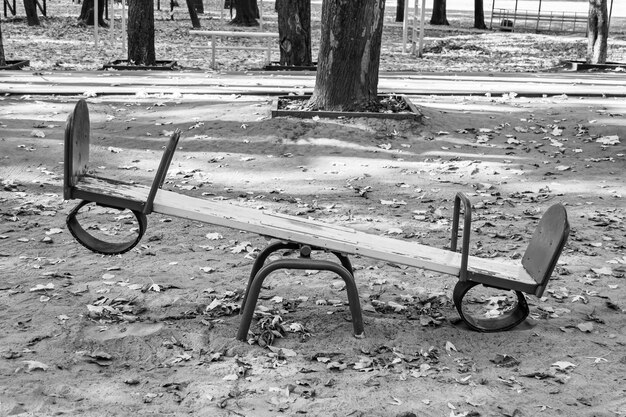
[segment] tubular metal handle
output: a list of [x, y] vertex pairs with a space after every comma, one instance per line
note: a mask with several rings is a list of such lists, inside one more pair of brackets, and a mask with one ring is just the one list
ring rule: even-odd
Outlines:
[[461, 281], [465, 281], [467, 278], [467, 271], [469, 252], [469, 247], [471, 227], [471, 219], [472, 205], [468, 198], [462, 192], [456, 193], [454, 204], [453, 220], [450, 250], [456, 253], [457, 247], [460, 207], [462, 201], [464, 206], [464, 214], [463, 237], [461, 252], [461, 268], [459, 277]]

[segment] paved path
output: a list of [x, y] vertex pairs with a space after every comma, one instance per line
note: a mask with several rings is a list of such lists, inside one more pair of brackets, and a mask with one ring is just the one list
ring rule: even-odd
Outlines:
[[[111, 95], [134, 95], [138, 93], [225, 94], [282, 95], [297, 91], [311, 93], [315, 83], [315, 72], [269, 72], [257, 71], [230, 73], [178, 72], [161, 71], [77, 72], [52, 72], [0, 71], [0, 94], [35, 94], [79, 95], [86, 94]], [[471, 74], [382, 73], [379, 82], [379, 93], [401, 93], [411, 95], [483, 95], [487, 93], [497, 95], [514, 92], [521, 96], [556, 95], [626, 97], [626, 78], [623, 73], [606, 73], [586, 74], [573, 72], [527, 74], [523, 73]]]

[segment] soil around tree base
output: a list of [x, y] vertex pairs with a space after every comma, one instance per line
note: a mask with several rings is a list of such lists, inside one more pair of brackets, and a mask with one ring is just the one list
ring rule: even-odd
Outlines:
[[314, 62], [310, 65], [282, 65], [278, 62], [274, 61], [264, 66], [262, 70], [269, 71], [317, 71], [317, 62]]
[[600, 64], [592, 64], [585, 61], [574, 60], [567, 62], [571, 65], [571, 69], [575, 71], [626, 71], [626, 63], [612, 62], [608, 62]]
[[280, 96], [274, 101], [271, 112], [272, 118], [284, 116], [289, 116], [303, 118], [323, 117], [328, 118], [351, 118], [355, 117], [376, 118], [383, 118], [400, 120], [404, 120], [408, 119], [416, 121], [420, 121], [422, 117], [421, 113], [417, 107], [410, 101], [408, 97], [401, 95], [379, 95], [377, 105], [373, 108], [360, 111], [332, 111], [311, 109], [308, 104], [311, 95], [301, 95], [299, 96]]
[[14, 70], [21, 69], [30, 65], [30, 61], [28, 60], [23, 60], [19, 59], [21, 60], [6, 60], [6, 65], [0, 66], [0, 70]]
[[128, 60], [115, 60], [108, 63], [103, 66], [102, 70], [111, 70], [109, 69], [118, 70], [158, 70], [169, 71], [176, 70], [178, 66], [176, 61], [166, 60], [157, 60], [154, 65], [140, 65], [130, 64]]

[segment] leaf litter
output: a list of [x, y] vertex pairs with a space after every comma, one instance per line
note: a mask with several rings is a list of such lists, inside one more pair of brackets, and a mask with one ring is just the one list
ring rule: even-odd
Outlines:
[[[323, 327], [304, 313], [317, 307], [309, 305], [293, 309], [296, 298], [293, 294], [281, 294], [282, 302], [277, 298], [271, 301], [279, 307], [275, 312], [270, 308], [256, 318], [268, 317], [263, 323], [270, 323], [265, 329], [254, 327], [255, 334], [269, 330], [275, 338], [266, 350], [262, 365], [248, 358], [235, 359], [227, 348], [220, 352], [212, 351], [198, 361], [204, 372], [219, 363], [235, 365], [232, 373], [236, 378], [224, 383], [237, 382], [250, 397], [265, 395], [268, 399], [268, 405], [297, 407], [294, 402], [282, 401], [286, 398], [295, 399], [293, 392], [281, 386], [271, 391], [265, 389], [261, 395], [253, 389], [246, 391], [247, 377], [269, 365], [276, 368], [292, 366], [302, 370], [289, 383], [303, 387], [297, 381], [303, 382], [303, 375], [321, 375], [318, 383], [305, 382], [323, 395], [348, 380], [358, 383], [359, 388], [368, 386], [358, 375], [377, 375], [367, 384], [376, 384], [376, 379], [383, 380], [391, 393], [382, 400], [396, 407], [401, 407], [412, 401], [399, 394], [398, 384], [408, 384], [406, 378], [427, 378], [429, 382], [440, 384], [448, 392], [455, 392], [455, 385], [479, 386], [481, 379], [499, 396], [507, 395], [503, 389], [529, 393], [533, 392], [532, 383], [520, 383], [519, 375], [523, 376], [525, 370], [515, 371], [515, 367], [497, 366], [507, 364], [505, 359], [499, 364], [488, 361], [495, 355], [483, 353], [494, 343], [472, 347], [480, 338], [474, 334], [457, 333], [453, 326], [454, 314], [450, 300], [431, 300], [427, 297], [422, 298], [420, 291], [412, 287], [414, 278], [420, 281], [422, 271], [404, 270], [388, 265], [379, 265], [374, 269], [368, 269], [368, 265], [358, 265], [361, 269], [357, 269], [363, 304], [372, 303], [373, 310], [366, 313], [366, 331], [372, 333], [366, 339], [364, 351], [344, 342], [338, 349], [332, 340], [350, 329], [350, 324], [341, 312], [336, 312], [320, 321], [326, 323]], [[515, 181], [515, 177], [503, 179], [517, 162], [510, 162], [494, 169], [482, 162], [469, 167], [468, 172], [458, 161], [434, 158], [424, 163], [442, 166], [435, 171], [439, 177], [435, 186], [424, 186], [423, 177], [429, 170], [402, 171], [395, 167], [399, 162], [389, 163], [387, 169], [401, 177], [401, 182], [414, 187], [392, 186], [400, 181], [397, 177], [389, 184], [399, 192], [390, 194], [382, 191], [385, 187], [370, 177], [371, 182], [349, 191], [361, 200], [347, 211], [348, 202], [339, 197], [317, 208], [310, 203], [297, 209], [305, 216], [334, 216], [330, 211], [322, 212], [321, 207], [335, 205], [334, 210], [347, 222], [360, 222], [367, 226], [376, 226], [381, 217], [389, 215], [396, 217], [405, 216], [404, 210], [418, 210], [416, 222], [397, 221], [394, 225], [376, 229], [383, 233], [391, 230], [400, 239], [413, 239], [410, 233], [415, 233], [415, 240], [427, 239], [442, 248], [446, 243], [448, 223], [444, 223], [449, 216], [445, 194], [449, 191], [447, 183], [457, 188], [472, 187], [475, 191], [472, 200], [478, 199], [475, 221], [477, 228], [473, 233], [474, 249], [482, 256], [503, 256], [520, 259], [524, 243], [532, 231], [532, 223], [536, 221], [545, 207], [553, 201], [560, 201], [564, 199], [559, 193], [562, 188], [559, 184], [550, 185], [550, 189], [544, 191], [524, 185], [525, 192], [510, 191], [506, 181]], [[613, 328], [623, 320], [623, 310], [609, 307], [610, 300], [605, 298], [610, 285], [616, 286], [624, 272], [617, 267], [626, 264], [622, 259], [619, 233], [624, 231], [623, 222], [624, 210], [602, 207], [603, 202], [581, 191], [581, 197], [570, 203], [567, 211], [575, 213], [572, 217], [573, 235], [564, 257], [565, 264], [556, 266], [558, 272], [548, 288], [556, 291], [546, 294], [548, 299], [532, 299], [530, 305], [533, 316], [540, 322], [533, 330], [533, 338], [541, 338], [547, 344], [524, 343], [524, 349], [513, 346], [505, 356], [522, 358], [524, 366], [542, 370], [532, 378], [539, 379], [545, 376], [556, 381], [566, 375], [571, 378], [561, 380], [576, 389], [577, 369], [567, 365], [551, 366], [544, 365], [558, 363], [555, 358], [535, 367], [536, 360], [528, 350], [540, 357], [547, 351], [558, 352], [563, 349], [563, 355], [555, 354], [557, 358], [565, 358], [563, 362], [578, 363], [581, 369], [587, 364], [602, 366], [606, 355], [585, 349], [586, 353], [579, 354], [571, 349], [550, 344], [547, 336], [574, 337], [585, 347], [588, 339], [606, 343], [614, 343], [622, 339]], [[95, 259], [81, 251], [81, 263], [85, 259], [96, 264], [120, 264], [124, 266], [124, 273], [108, 271], [114, 277], [108, 277], [105, 281], [111, 280], [120, 291], [129, 291], [129, 293], [104, 293], [93, 296], [100, 287], [90, 284], [88, 289], [85, 284], [93, 276], [100, 286], [101, 273], [65, 266], [72, 274], [69, 292], [64, 292], [56, 280], [64, 280], [62, 271], [58, 272], [60, 276], [54, 278], [39, 273], [58, 264], [50, 264], [46, 259], [34, 259], [37, 254], [28, 259], [19, 260], [25, 268], [40, 266], [36, 275], [24, 277], [22, 292], [45, 285], [53, 278], [56, 288], [47, 291], [59, 291], [62, 297], [88, 302], [91, 307], [81, 313], [96, 326], [109, 327], [118, 325], [125, 326], [142, 322], [148, 315], [144, 309], [144, 299], [132, 299], [130, 290], [141, 297], [155, 297], [151, 300], [165, 300], [171, 295], [165, 291], [140, 293], [134, 286], [139, 284], [118, 285], [120, 276], [131, 271], [141, 277], [147, 273], [139, 270], [144, 259], [157, 260], [150, 252], [167, 257], [162, 267], [178, 281], [180, 277], [176, 271], [185, 268], [184, 251], [189, 250], [190, 255], [199, 258], [191, 264], [196, 272], [201, 268], [214, 268], [210, 275], [212, 280], [210, 284], [203, 282], [201, 289], [210, 285], [214, 290], [199, 295], [198, 303], [202, 304], [201, 313], [193, 318], [200, 327], [210, 329], [218, 333], [204, 349], [219, 349], [220, 334], [225, 334], [230, 340], [238, 322], [237, 315], [239, 311], [241, 291], [228, 293], [224, 290], [242, 286], [245, 282], [248, 266], [251, 259], [245, 258], [249, 254], [253, 258], [257, 248], [264, 244], [262, 240], [229, 232], [223, 232], [224, 241], [217, 240], [210, 251], [200, 251], [198, 247], [166, 234], [166, 240], [149, 242], [150, 248], [138, 248], [136, 252], [124, 255], [128, 258]], [[521, 125], [520, 121], [509, 120], [510, 124], [497, 128], [488, 123], [476, 127], [472, 137], [472, 142], [477, 142], [476, 135], [485, 135], [484, 145], [509, 146], [508, 152], [515, 152], [503, 158], [530, 155], [538, 164], [538, 168], [524, 162], [518, 162], [527, 169], [560, 174], [557, 181], [562, 182], [569, 175], [579, 175], [584, 164], [596, 167], [604, 166], [609, 170], [614, 163], [620, 163], [620, 156], [598, 154], [599, 150], [589, 147], [593, 145], [620, 153], [619, 144], [609, 144], [595, 140], [607, 136], [613, 136], [612, 132], [598, 134], [594, 123], [585, 123], [588, 133], [574, 122], [555, 122], [558, 116], [551, 116], [536, 129], [529, 121], [527, 132], [518, 131], [513, 127]], [[45, 232], [59, 227], [60, 222], [53, 223], [41, 213], [57, 210], [62, 213], [65, 207], [45, 207], [34, 204], [27, 204], [18, 210], [2, 208], [3, 226], [0, 230], [3, 243], [28, 245], [37, 242]], [[439, 396], [429, 394], [428, 405], [420, 399], [419, 403], [433, 407], [440, 411], [453, 411], [458, 415], [464, 413], [463, 405], [482, 404], [480, 398], [472, 398], [468, 401], [462, 396], [454, 400], [446, 400], [442, 403]], [[172, 353], [164, 363], [190, 368], [196, 366], [195, 358], [202, 355], [199, 350], [194, 350], [193, 354], [183, 351]], [[347, 308], [342, 294], [316, 292], [317, 288], [309, 294], [314, 299], [326, 300], [324, 305], [339, 309]], [[435, 296], [440, 284], [446, 294], [450, 293], [450, 283], [426, 274], [426, 284]], [[228, 407], [229, 400], [221, 401], [225, 398], [241, 400], [241, 393], [228, 387], [223, 397], [213, 393], [214, 403]], [[6, 192], [18, 193], [28, 189], [24, 181], [8, 180], [2, 182]], [[288, 202], [289, 196], [293, 191], [288, 184], [281, 183], [282, 192], [272, 195], [286, 198], [276, 206], [280, 208], [295, 204]], [[319, 273], [304, 281], [297, 277], [288, 277], [289, 285], [300, 289], [303, 282], [308, 285], [321, 279]], [[591, 307], [598, 308], [598, 315], [606, 321], [604, 325], [580, 313]], [[310, 356], [310, 348], [324, 353], [325, 362], [301, 362]], [[386, 283], [369, 286], [368, 273], [386, 278]], [[155, 388], [146, 399], [158, 404], [163, 400], [162, 393]], [[226, 283], [220, 282], [220, 276], [231, 269], [236, 272], [237, 278]], [[206, 234], [213, 231], [200, 228], [194, 239], [198, 242], [211, 239]], [[169, 275], [164, 275], [148, 285], [157, 285], [159, 289], [166, 288]], [[402, 323], [412, 336], [409, 340], [395, 331], [397, 323]], [[71, 314], [67, 308], [64, 312], [70, 320], [57, 320], [58, 313], [52, 314], [56, 321], [73, 322], [79, 315]], [[176, 233], [180, 233], [180, 220], [172, 220], [170, 224], [162, 223], [163, 228], [172, 226]], [[446, 131], [450, 135], [465, 135], [454, 131], [461, 126], [447, 126], [437, 130]], [[291, 153], [294, 162], [299, 156], [296, 149], [287, 148], [275, 154]], [[540, 403], [547, 404], [546, 398], [552, 398], [554, 402], [549, 405], [569, 407], [555, 397], [547, 396]], [[589, 323], [594, 327], [591, 333], [584, 332], [576, 326]], [[493, 335], [494, 338], [517, 338], [519, 333], [511, 332], [503, 335]], [[508, 94], [497, 100], [520, 101], [519, 96]], [[367, 207], [366, 195], [374, 208], [360, 213], [363, 202]], [[22, 151], [39, 152], [39, 147], [28, 144]], [[119, 154], [126, 154], [126, 144], [111, 142], [112, 146], [125, 150]], [[595, 332], [606, 330], [607, 334], [604, 340], [598, 340]], [[27, 321], [15, 321], [16, 327], [33, 326]], [[489, 403], [480, 407], [496, 412], [496, 407]], [[176, 248], [173, 253], [165, 254], [171, 248], [161, 249], [171, 243]], [[576, 256], [586, 261], [581, 272]], [[561, 335], [559, 328], [565, 328], [576, 332]], [[547, 125], [555, 125], [562, 130], [559, 136], [554, 136], [555, 128]], [[395, 148], [395, 143], [388, 139], [381, 144]], [[297, 165], [308, 166], [310, 171], [313, 164], [298, 161]], [[408, 191], [419, 188], [427, 191], [413, 194]], [[114, 359], [108, 367], [115, 370], [118, 365]], [[497, 369], [506, 369], [511, 375], [499, 374]], [[55, 242], [46, 246], [46, 250], [60, 243], [56, 237]], [[206, 126], [199, 126], [193, 129], [201, 134]], [[36, 219], [40, 226], [25, 221], [29, 218]], [[217, 256], [228, 259], [228, 263], [213, 259]], [[233, 195], [225, 193], [220, 198], [233, 199]], [[42, 356], [43, 363], [55, 364], [56, 360], [49, 361]], [[76, 265], [76, 260], [69, 256], [69, 265]], [[515, 140], [511, 140], [504, 134], [516, 134]], [[540, 353], [531, 350], [538, 345], [542, 346]], [[566, 392], [569, 388], [559, 382], [558, 386]], [[448, 144], [444, 145], [449, 150], [460, 149]], [[53, 129], [45, 130], [46, 136], [52, 136]], [[602, 235], [614, 238], [608, 241], [600, 239]], [[274, 281], [268, 280], [268, 288], [274, 288]], [[345, 326], [335, 329], [335, 320]], [[541, 139], [549, 134], [553, 136], [552, 140]], [[126, 166], [131, 166], [133, 158], [129, 157]], [[500, 301], [493, 299], [493, 305], [502, 305]], [[290, 308], [285, 308], [283, 302], [291, 303]], [[579, 155], [586, 155], [584, 160], [576, 159]], [[329, 349], [319, 349], [326, 344], [330, 344]], [[202, 157], [206, 162], [214, 156]], [[38, 231], [34, 237], [30, 235], [30, 231]], [[568, 313], [562, 306], [572, 307]], [[381, 332], [380, 328], [385, 328], [390, 334]], [[485, 176], [470, 180], [470, 176]], [[15, 281], [13, 275], [9, 275], [9, 281]], [[332, 285], [327, 285], [327, 290], [333, 291]], [[439, 331], [444, 331], [446, 336], [442, 338]], [[190, 121], [185, 126], [192, 126], [195, 122]], [[16, 242], [18, 236], [26, 241]], [[358, 258], [360, 264], [369, 262]], [[403, 290], [403, 282], [410, 282]], [[384, 210], [395, 210], [393, 215]], [[447, 48], [452, 52], [460, 50], [453, 48]], [[31, 127], [24, 131], [27, 137]], [[589, 242], [602, 243], [600, 247]], [[570, 270], [569, 275], [559, 271]], [[159, 136], [156, 129], [151, 135]], [[478, 186], [491, 183], [491, 187]], [[178, 261], [176, 265], [170, 264], [172, 260]], [[339, 190], [345, 181], [338, 186], [333, 184]], [[580, 153], [569, 150], [582, 149]], [[399, 337], [398, 342], [393, 341], [393, 337]], [[243, 123], [236, 123], [237, 130]], [[412, 149], [416, 148], [417, 143], [412, 143]], [[58, 256], [52, 255], [49, 259], [53, 260]], [[252, 324], [257, 325], [260, 320], [255, 320]], [[85, 351], [93, 354], [93, 348]], [[31, 353], [18, 352], [23, 356]], [[538, 112], [537, 119], [544, 116]], [[271, 292], [267, 287], [262, 292]], [[204, 306], [213, 306], [205, 311]], [[442, 229], [435, 229], [439, 225], [443, 225]], [[600, 186], [599, 191], [608, 189]], [[282, 284], [282, 278], [275, 278]], [[391, 201], [392, 205], [381, 202]], [[8, 251], [3, 245], [2, 252]], [[382, 142], [374, 142], [374, 147]], [[215, 191], [205, 189], [200, 192]], [[160, 406], [167, 407], [163, 401]], [[621, 285], [616, 291], [623, 290]], [[612, 339], [609, 334], [617, 335]], [[229, 184], [234, 190], [238, 188]], [[190, 189], [191, 193], [199, 191]], [[281, 320], [275, 319], [276, 314]], [[17, 227], [6, 226], [12, 224]]]

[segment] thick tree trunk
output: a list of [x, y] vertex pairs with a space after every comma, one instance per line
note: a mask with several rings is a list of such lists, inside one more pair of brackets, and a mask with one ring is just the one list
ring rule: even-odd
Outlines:
[[278, 24], [280, 51], [280, 65], [307, 66], [312, 65], [311, 40], [311, 0], [276, 0], [275, 6], [278, 16]]
[[[90, 26], [94, 24], [94, 12], [93, 14], [94, 6], [94, 0], [83, 0], [81, 11], [78, 19], [83, 23]], [[98, 5], [98, 18], [99, 26], [108, 27], [108, 24], [104, 20], [103, 15], [104, 17], [105, 0], [99, 0]]]
[[589, 0], [588, 31], [588, 39], [587, 62], [594, 64], [599, 64], [606, 63], [607, 55], [607, 44], [609, 32], [607, 4], [607, 0]]
[[194, 0], [186, 0], [187, 5], [191, 20], [193, 29], [197, 29], [201, 28], [200, 20], [199, 20], [194, 3]]
[[487, 29], [487, 27], [484, 20], [484, 9], [483, 0], [474, 0], [474, 28], [479, 29]]
[[1, 28], [1, 24], [0, 27], [0, 66], [5, 66], [6, 64], [4, 49], [3, 44], [2, 33]]
[[[236, 0], [234, 3], [236, 14], [235, 18], [228, 23], [232, 25], [243, 26], [258, 26], [260, 23], [256, 20], [259, 16], [259, 12], [256, 0]], [[231, 8], [232, 6], [232, 0], [231, 1]]]
[[153, 0], [128, 0], [128, 62], [133, 64], [149, 66], [155, 64], [156, 60], [155, 56], [154, 35], [154, 4]]
[[447, 21], [446, 8], [446, 0], [433, 0], [433, 8], [431, 20], [430, 19], [430, 24], [435, 25], [449, 25], [449, 22]]
[[395, 21], [398, 22], [403, 22], [404, 20], [404, 14], [405, 0], [397, 0], [397, 4]]
[[381, 41], [383, 25], [385, 0], [340, 1], [324, 0], [322, 8], [322, 24], [321, 39], [315, 88], [309, 103], [310, 108], [334, 111], [344, 111], [365, 110], [377, 102], [377, 92]]
[[24, 6], [26, 14], [27, 20], [29, 26], [39, 26], [40, 22], [37, 14], [37, 10], [35, 0], [24, 0]]

